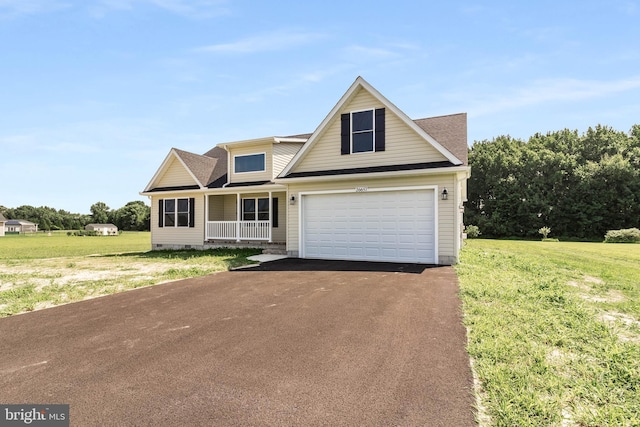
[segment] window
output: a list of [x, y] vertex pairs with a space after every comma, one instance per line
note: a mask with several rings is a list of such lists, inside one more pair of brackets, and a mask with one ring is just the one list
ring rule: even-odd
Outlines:
[[179, 198], [177, 199], [160, 199], [159, 204], [159, 227], [195, 227], [195, 198]]
[[177, 199], [177, 227], [187, 227], [189, 224], [189, 199]]
[[351, 114], [351, 123], [352, 143], [351, 152], [353, 153], [374, 151], [374, 119], [373, 110], [367, 110], [369, 111], [353, 112]]
[[385, 108], [375, 109], [349, 112], [341, 115], [341, 154], [347, 154], [385, 151]]
[[258, 154], [244, 155], [238, 156], [234, 156], [234, 173], [261, 172], [266, 170], [265, 163], [265, 153]]
[[256, 221], [256, 199], [243, 199], [242, 204], [242, 221]]
[[[269, 198], [247, 198], [242, 200], [242, 209], [241, 216], [243, 221], [269, 221]], [[278, 227], [278, 198], [272, 198], [272, 224], [274, 228]]]
[[176, 199], [165, 199], [164, 202], [164, 227], [174, 227], [176, 222], [175, 219], [175, 207]]

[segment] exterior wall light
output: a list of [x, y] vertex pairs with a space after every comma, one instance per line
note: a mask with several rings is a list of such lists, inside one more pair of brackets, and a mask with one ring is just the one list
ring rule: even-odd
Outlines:
[[295, 195], [292, 195], [289, 200], [289, 204], [291, 205], [295, 205], [296, 201]]
[[448, 192], [446, 188], [444, 188], [441, 194], [442, 201], [443, 200], [447, 200], [448, 198]]

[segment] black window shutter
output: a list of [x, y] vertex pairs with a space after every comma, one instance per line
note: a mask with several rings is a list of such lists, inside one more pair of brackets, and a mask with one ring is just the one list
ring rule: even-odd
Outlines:
[[194, 226], [195, 228], [195, 198], [189, 198], [189, 227], [193, 228]]
[[350, 154], [350, 146], [350, 114], [346, 113], [341, 115], [341, 155]]
[[385, 108], [375, 109], [375, 151], [385, 151]]
[[164, 201], [165, 200], [161, 199], [159, 201], [159, 210], [158, 225], [161, 229], [163, 227], [164, 211]]
[[272, 201], [272, 227], [277, 229], [278, 225], [278, 198], [273, 198]]

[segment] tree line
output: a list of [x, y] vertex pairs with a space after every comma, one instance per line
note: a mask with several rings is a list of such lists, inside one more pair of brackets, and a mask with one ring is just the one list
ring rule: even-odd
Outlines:
[[507, 136], [477, 142], [469, 149], [469, 164], [471, 168], [471, 177], [468, 182], [468, 200], [465, 211], [465, 224], [477, 225], [484, 237], [503, 237], [538, 238], [541, 227], [550, 227], [552, 236], [566, 239], [589, 240], [602, 240], [607, 230], [640, 227], [640, 125], [634, 125], [628, 134], [600, 124], [581, 134], [567, 129], [545, 134], [537, 133], [525, 141]]
[[96, 202], [90, 207], [91, 215], [73, 213], [63, 210], [58, 210], [46, 206], [36, 207], [25, 205], [14, 208], [0, 207], [0, 211], [6, 219], [17, 219], [29, 221], [38, 224], [39, 230], [77, 230], [84, 229], [87, 224], [94, 223], [111, 223], [117, 226], [119, 230], [128, 231], [150, 231], [150, 207], [141, 201], [132, 201], [118, 209], [111, 209], [103, 202]]

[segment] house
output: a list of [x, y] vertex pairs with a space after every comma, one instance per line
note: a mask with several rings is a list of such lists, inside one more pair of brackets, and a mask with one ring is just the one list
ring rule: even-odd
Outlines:
[[2, 214], [1, 212], [0, 214], [0, 237], [4, 236], [5, 234], [5, 224], [7, 220]]
[[220, 144], [202, 155], [173, 148], [141, 194], [151, 198], [152, 249], [196, 248], [200, 249], [228, 246], [254, 246], [267, 248], [277, 244], [290, 256], [308, 258], [447, 264], [456, 264], [463, 237], [462, 215], [468, 177], [466, 113], [412, 120], [366, 81], [359, 76], [312, 134], [261, 138]]
[[118, 235], [118, 227], [112, 224], [89, 224], [85, 226], [85, 230], [90, 231], [95, 231], [97, 235], [105, 235], [103, 236], [112, 235]]
[[36, 233], [38, 230], [38, 225], [32, 222], [24, 220], [15, 220], [6, 220], [4, 229], [6, 233], [17, 234]]

